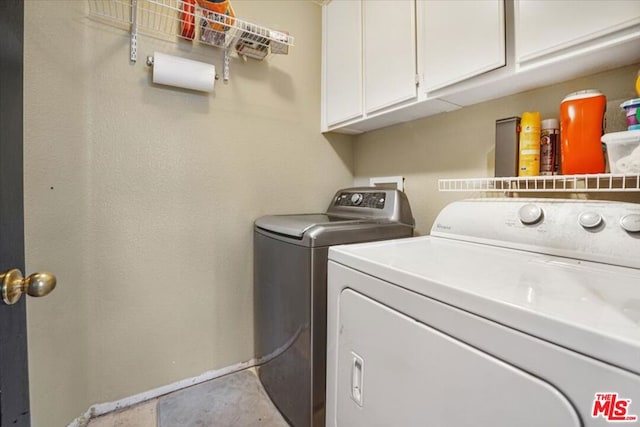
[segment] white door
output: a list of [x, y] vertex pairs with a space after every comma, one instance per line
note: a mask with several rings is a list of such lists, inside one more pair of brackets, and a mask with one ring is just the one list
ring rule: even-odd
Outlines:
[[420, 34], [418, 46], [425, 86], [424, 90], [428, 92], [456, 83], [506, 65], [505, 34], [505, 13], [503, 0], [431, 0], [429, 1], [418, 1], [418, 15]]
[[615, 36], [616, 33], [632, 26], [640, 24], [640, 1], [631, 0], [550, 1], [528, 0], [515, 0], [515, 11], [516, 61], [521, 63], [547, 55], [556, 53], [561, 54], [564, 49], [584, 44], [585, 49], [590, 41], [598, 40], [606, 45], [608, 35]]
[[336, 390], [328, 389], [329, 401], [336, 400], [336, 419], [328, 419], [328, 425], [351, 427], [398, 426], [476, 427], [481, 426], [504, 427], [577, 427], [582, 425], [571, 403], [553, 386], [513, 366], [352, 290], [346, 288], [340, 295], [339, 303]]
[[416, 78], [415, 0], [377, 0], [363, 2], [364, 30], [364, 54], [365, 110], [367, 114], [416, 98], [417, 93]]
[[335, 0], [324, 6], [323, 12], [323, 69], [323, 92], [325, 123], [323, 128], [363, 116], [362, 63], [362, 0]]

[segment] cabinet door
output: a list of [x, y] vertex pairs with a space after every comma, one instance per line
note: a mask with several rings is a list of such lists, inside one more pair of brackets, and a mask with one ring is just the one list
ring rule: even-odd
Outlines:
[[415, 98], [417, 94], [416, 81], [415, 0], [377, 0], [363, 2], [364, 22], [364, 70], [365, 92], [365, 112], [369, 113]]
[[418, 46], [426, 92], [450, 85], [500, 67], [506, 65], [505, 36], [505, 13], [503, 0], [468, 0], [460, 1], [438, 0], [418, 1], [419, 25], [421, 35]]
[[582, 425], [576, 411], [562, 393], [550, 384], [469, 345], [350, 289], [345, 289], [340, 296], [336, 387], [328, 389], [329, 405], [336, 404], [335, 419], [329, 417], [327, 425], [358, 427], [380, 426], [533, 427], [577, 427]]
[[565, 1], [515, 0], [515, 11], [516, 60], [520, 63], [554, 53], [562, 54], [562, 50], [599, 39], [630, 27], [640, 24], [640, 1], [615, 0]]
[[324, 110], [327, 126], [363, 116], [362, 63], [362, 2], [358, 0], [335, 0], [324, 6], [323, 41], [324, 72], [323, 81]]

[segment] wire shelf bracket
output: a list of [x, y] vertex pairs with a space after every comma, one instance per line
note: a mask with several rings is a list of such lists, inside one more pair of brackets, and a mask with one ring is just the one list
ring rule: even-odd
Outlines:
[[137, 60], [137, 36], [138, 32], [137, 17], [137, 0], [132, 0], [131, 12], [132, 16], [131, 30], [130, 39], [130, 61], [135, 63]]

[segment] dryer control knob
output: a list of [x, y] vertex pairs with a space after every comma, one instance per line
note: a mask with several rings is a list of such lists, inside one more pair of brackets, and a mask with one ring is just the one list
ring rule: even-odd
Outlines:
[[354, 205], [358, 205], [362, 203], [364, 197], [363, 196], [361, 193], [353, 193], [351, 197], [351, 201]]
[[599, 226], [603, 222], [602, 217], [599, 213], [588, 211], [589, 212], [584, 212], [580, 214], [578, 219], [579, 223], [583, 228], [587, 229], [591, 229]]
[[538, 223], [543, 217], [543, 213], [542, 209], [538, 206], [534, 204], [526, 204], [519, 209], [518, 214], [519, 218], [522, 223], [526, 225], [530, 225]]
[[633, 214], [628, 214], [624, 216], [620, 219], [620, 224], [622, 228], [628, 232], [640, 232], [640, 214], [636, 213], [631, 213]]

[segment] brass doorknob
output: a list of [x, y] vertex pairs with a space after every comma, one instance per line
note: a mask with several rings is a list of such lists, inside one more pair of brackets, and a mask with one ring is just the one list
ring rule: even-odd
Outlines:
[[50, 293], [56, 287], [56, 279], [54, 275], [50, 273], [42, 272], [34, 273], [30, 275], [25, 279], [19, 269], [12, 269], [0, 274], [0, 288], [4, 302], [10, 305], [17, 302], [22, 294], [26, 293], [31, 296], [38, 297], [44, 296]]

